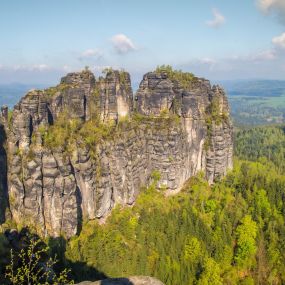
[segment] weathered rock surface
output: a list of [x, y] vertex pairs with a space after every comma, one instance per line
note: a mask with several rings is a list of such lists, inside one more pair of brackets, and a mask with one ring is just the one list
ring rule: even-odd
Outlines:
[[99, 281], [94, 282], [86, 281], [82, 282], [76, 285], [164, 285], [163, 283], [155, 278], [150, 277], [146, 276], [132, 276], [134, 277], [124, 278], [110, 278]]
[[133, 96], [130, 78], [130, 76], [127, 72], [121, 71], [114, 71], [112, 72], [107, 72], [106, 77], [104, 78], [100, 77], [98, 83], [98, 88], [100, 100], [100, 117], [102, 121], [114, 120], [117, 121], [120, 117], [124, 117], [129, 115], [133, 109]]
[[[154, 170], [158, 170], [161, 175], [159, 186], [171, 193], [179, 191], [187, 179], [201, 171], [205, 172], [207, 178], [210, 183], [222, 176], [232, 167], [232, 126], [229, 118], [229, 107], [224, 91], [218, 86], [211, 86], [209, 80], [194, 78], [186, 87], [171, 78], [164, 72], [157, 73], [152, 72], [145, 75], [135, 96], [133, 96], [129, 74], [125, 72], [111, 71], [97, 80], [91, 72], [84, 71], [80, 73], [71, 73], [64, 77], [58, 86], [41, 91], [31, 91], [15, 106], [10, 123], [4, 123], [7, 137], [8, 166], [8, 188], [10, 207], [12, 215], [16, 222], [35, 225], [40, 233], [55, 236], [62, 234], [69, 238], [79, 232], [82, 219], [104, 218], [116, 204], [133, 204], [142, 186], [147, 185]], [[104, 124], [111, 122], [116, 125], [111, 139], [89, 144], [81, 137], [72, 142], [72, 148], [67, 151], [63, 146], [51, 147], [45, 144], [45, 136], [47, 129], [56, 122], [62, 114], [66, 114], [66, 123], [76, 120], [84, 124], [99, 120]], [[3, 122], [9, 121], [4, 109], [1, 116]], [[130, 117], [130, 122], [118, 124], [127, 117]]]

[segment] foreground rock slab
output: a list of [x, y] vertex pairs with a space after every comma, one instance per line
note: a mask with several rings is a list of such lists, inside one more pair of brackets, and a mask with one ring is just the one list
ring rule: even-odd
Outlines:
[[165, 284], [155, 278], [150, 277], [146, 276], [132, 276], [134, 277], [124, 278], [110, 278], [99, 281], [93, 282], [89, 281], [85, 281], [78, 284], [76, 285], [163, 285]]

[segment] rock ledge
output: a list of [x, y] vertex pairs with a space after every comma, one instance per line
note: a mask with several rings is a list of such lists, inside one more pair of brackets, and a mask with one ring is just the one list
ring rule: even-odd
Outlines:
[[146, 276], [132, 276], [134, 277], [124, 278], [110, 278], [99, 281], [93, 282], [89, 281], [85, 281], [77, 284], [75, 285], [163, 285], [165, 284], [155, 278], [150, 277]]

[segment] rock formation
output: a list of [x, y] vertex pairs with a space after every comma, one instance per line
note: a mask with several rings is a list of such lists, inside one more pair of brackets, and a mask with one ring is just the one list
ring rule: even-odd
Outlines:
[[82, 219], [104, 218], [117, 203], [132, 205], [141, 188], [149, 182], [153, 171], [159, 171], [161, 176], [159, 187], [165, 189], [169, 194], [180, 190], [187, 179], [203, 170], [210, 183], [222, 176], [232, 167], [232, 127], [229, 117], [229, 107], [224, 91], [218, 86], [211, 86], [209, 81], [179, 72], [158, 70], [145, 75], [134, 97], [128, 72], [108, 70], [105, 77], [99, 77], [98, 81], [90, 71], [86, 70], [80, 73], [71, 73], [64, 77], [58, 86], [44, 90], [32, 90], [15, 106], [10, 120], [4, 109], [1, 116], [5, 126], [7, 138], [8, 166], [8, 188], [10, 209], [15, 222], [34, 224], [40, 233], [55, 236], [63, 234], [68, 238], [76, 234], [80, 229]]

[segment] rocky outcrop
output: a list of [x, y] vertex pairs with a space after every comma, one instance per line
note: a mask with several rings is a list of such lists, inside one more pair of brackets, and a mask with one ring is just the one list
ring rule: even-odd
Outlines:
[[188, 150], [182, 151], [184, 160], [183, 169], [175, 169], [181, 173], [181, 183], [175, 184], [174, 188], [178, 188], [191, 176], [201, 170], [205, 170], [207, 179], [211, 183], [217, 178], [225, 175], [227, 169], [232, 167], [233, 146], [232, 137], [232, 127], [229, 118], [229, 105], [224, 90], [218, 86], [211, 86], [209, 81], [201, 78], [194, 78], [189, 83], [186, 88], [181, 86], [177, 80], [171, 80], [166, 71], [159, 74], [155, 72], [150, 72], [144, 76], [135, 98], [138, 112], [147, 115], [159, 116], [164, 112], [172, 112], [178, 114], [182, 119], [182, 128], [186, 136], [187, 146]]
[[[44, 90], [32, 90], [15, 106], [10, 123], [6, 125], [8, 157], [9, 162], [8, 181], [9, 199], [12, 215], [16, 222], [35, 225], [40, 233], [55, 236], [63, 234], [68, 238], [76, 234], [80, 229], [82, 219], [105, 218], [115, 204], [132, 205], [140, 190], [150, 181], [153, 171], [159, 171], [161, 177], [158, 186], [171, 194], [180, 190], [186, 180], [203, 170], [210, 183], [222, 176], [232, 167], [232, 127], [229, 118], [229, 109], [224, 90], [217, 86], [211, 86], [208, 80], [192, 77], [182, 83], [167, 72], [150, 72], [145, 75], [135, 95], [133, 96], [129, 73], [110, 70], [97, 80], [90, 71], [86, 70], [80, 73], [71, 73], [64, 77], [58, 86]], [[57, 133], [57, 138], [63, 136], [64, 140], [58, 146], [50, 137], [51, 132]]]
[[110, 278], [99, 281], [94, 282], [86, 281], [82, 282], [76, 285], [164, 285], [162, 282], [154, 278], [146, 276], [132, 276], [134, 277], [124, 278]]
[[97, 84], [99, 93], [100, 101], [100, 117], [102, 121], [114, 120], [117, 121], [121, 117], [126, 117], [132, 112], [133, 108], [133, 96], [130, 78], [130, 76], [127, 72], [121, 71], [112, 71], [107, 73], [105, 78], [100, 77]]

